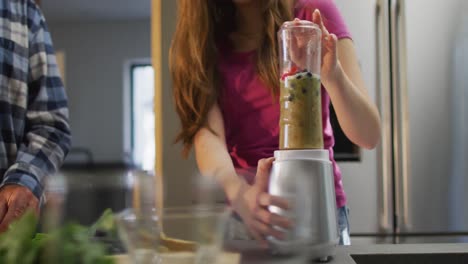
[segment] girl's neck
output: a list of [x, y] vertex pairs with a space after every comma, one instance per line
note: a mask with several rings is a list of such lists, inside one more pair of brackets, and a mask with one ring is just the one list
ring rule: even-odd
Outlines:
[[238, 34], [247, 35], [253, 36], [261, 33], [263, 29], [263, 22], [261, 6], [260, 1], [256, 0], [251, 1], [251, 2], [243, 4], [236, 4], [236, 20], [237, 30], [236, 30]]

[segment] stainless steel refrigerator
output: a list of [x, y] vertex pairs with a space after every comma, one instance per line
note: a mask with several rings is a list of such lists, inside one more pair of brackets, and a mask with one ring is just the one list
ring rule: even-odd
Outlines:
[[339, 162], [343, 175], [344, 186], [348, 196], [353, 243], [382, 242], [408, 243], [419, 242], [468, 242], [468, 162], [468, 18], [468, 5], [465, 0], [335, 0], [352, 32], [360, 63], [369, 91], [379, 108], [382, 120], [382, 141], [378, 148], [371, 151], [361, 150], [360, 162]]

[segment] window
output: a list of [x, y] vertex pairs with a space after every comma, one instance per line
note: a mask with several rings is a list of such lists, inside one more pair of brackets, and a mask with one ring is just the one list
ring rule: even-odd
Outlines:
[[141, 64], [131, 64], [130, 69], [130, 106], [131, 110], [130, 123], [131, 130], [130, 132], [131, 164], [140, 169], [150, 171], [154, 171], [155, 157], [155, 119], [153, 103], [154, 91], [154, 72], [151, 64], [147, 63]]

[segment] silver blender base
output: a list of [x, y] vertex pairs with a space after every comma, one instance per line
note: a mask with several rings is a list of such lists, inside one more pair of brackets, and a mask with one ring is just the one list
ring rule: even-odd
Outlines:
[[317, 260], [316, 262], [322, 263], [326, 263], [330, 261], [331, 260], [331, 256], [326, 256], [328, 257], [324, 257]]
[[290, 256], [299, 255], [304, 256], [309, 259], [318, 262], [326, 262], [330, 261], [331, 257], [335, 255], [336, 246], [338, 243], [339, 239], [336, 240], [329, 243], [311, 244], [302, 243], [298, 242], [294, 242], [288, 241], [289, 242], [279, 241], [270, 237], [268, 239], [270, 247], [271, 253], [276, 256]]

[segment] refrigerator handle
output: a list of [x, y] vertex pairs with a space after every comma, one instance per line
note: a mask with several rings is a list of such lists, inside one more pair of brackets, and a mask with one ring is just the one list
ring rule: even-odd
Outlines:
[[410, 229], [409, 214], [409, 194], [408, 189], [410, 167], [408, 162], [409, 158], [408, 130], [409, 124], [407, 88], [406, 45], [405, 1], [406, 0], [392, 0], [391, 5], [391, 22], [392, 45], [392, 67], [393, 99], [393, 134], [395, 182], [395, 191], [396, 231], [401, 232]]
[[377, 148], [378, 172], [382, 176], [378, 178], [379, 183], [378, 187], [379, 195], [379, 227], [381, 232], [385, 233], [389, 233], [393, 231], [393, 200], [392, 191], [393, 187], [392, 178], [392, 160], [391, 115], [392, 117], [391, 108], [390, 69], [390, 51], [388, 33], [388, 14], [389, 16], [388, 0], [377, 0], [375, 10], [376, 50], [376, 94], [377, 104], [382, 119], [381, 142]]

